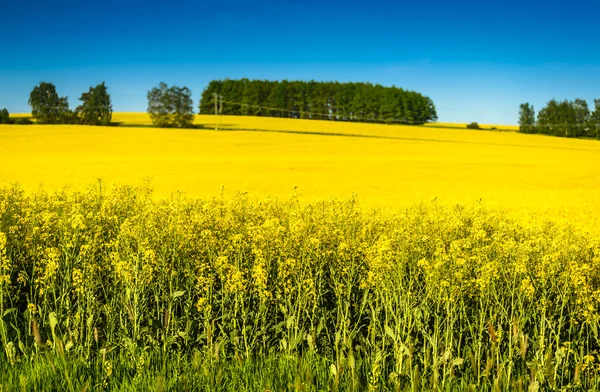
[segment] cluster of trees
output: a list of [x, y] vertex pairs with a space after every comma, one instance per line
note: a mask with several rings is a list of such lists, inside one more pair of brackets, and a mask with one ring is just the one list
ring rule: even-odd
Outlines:
[[186, 128], [192, 126], [194, 118], [192, 94], [188, 87], [169, 86], [162, 81], [158, 86], [149, 91], [147, 95], [148, 103], [148, 107], [147, 111], [154, 125], [161, 127], [171, 127]]
[[339, 121], [356, 121], [398, 123], [423, 123], [437, 120], [435, 106], [430, 98], [415, 92], [395, 87], [385, 87], [368, 83], [350, 83], [305, 81], [268, 81], [243, 79], [239, 80], [212, 80], [202, 93], [199, 109], [200, 114], [214, 114], [216, 101], [221, 95], [225, 102], [222, 108], [222, 114], [334, 120]]
[[39, 124], [74, 124], [97, 125], [109, 125], [112, 117], [112, 107], [111, 100], [104, 82], [94, 87], [90, 87], [89, 91], [83, 93], [79, 99], [83, 102], [73, 111], [69, 109], [68, 98], [59, 96], [53, 83], [42, 82], [34, 88], [30, 94], [28, 102], [31, 108], [32, 116]]
[[528, 103], [521, 104], [520, 107], [519, 119], [520, 131], [526, 133], [538, 133], [556, 136], [569, 137], [590, 137], [600, 139], [600, 99], [594, 99], [594, 111], [590, 110], [587, 101], [580, 99], [576, 99], [573, 101], [565, 100], [561, 102], [552, 99], [537, 115], [537, 121], [535, 111], [533, 106]]
[[11, 118], [9, 112], [5, 107], [4, 109], [0, 110], [0, 124], [18, 124], [20, 125], [29, 124], [33, 123], [27, 118], [22, 117], [16, 118]]

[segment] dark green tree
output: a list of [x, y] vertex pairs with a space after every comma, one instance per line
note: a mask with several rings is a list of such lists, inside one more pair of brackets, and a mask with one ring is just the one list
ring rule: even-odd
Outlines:
[[241, 103], [240, 114], [242, 115], [255, 116], [259, 115], [260, 110], [257, 104], [259, 102], [260, 94], [259, 84], [252, 81], [247, 81], [244, 84], [244, 89]]
[[73, 115], [69, 108], [67, 97], [59, 97], [56, 91], [56, 87], [52, 83], [42, 82], [33, 89], [28, 102], [32, 109], [32, 116], [39, 124], [57, 124], [73, 122]]
[[594, 99], [594, 110], [591, 115], [590, 118], [590, 129], [589, 136], [594, 137], [598, 139], [600, 139], [600, 99]]
[[559, 104], [556, 100], [552, 99], [538, 112], [537, 121], [537, 128], [538, 132], [543, 134], [554, 135], [556, 134], [557, 126], [559, 120], [558, 118]]
[[159, 86], [154, 88], [148, 92], [148, 112], [154, 125], [161, 127], [176, 127], [183, 128], [192, 126], [194, 120], [192, 94], [190, 90], [186, 87], [183, 88], [175, 86], [170, 87], [162, 81]]
[[[282, 83], [278, 83], [271, 91], [268, 98], [268, 103], [267, 103], [270, 108], [275, 108], [270, 110], [270, 115], [273, 117], [287, 117], [286, 106], [286, 86]], [[282, 110], [276, 110], [280, 108]]]
[[533, 106], [528, 103], [520, 104], [519, 119], [520, 132], [529, 133], [535, 133], [535, 111]]
[[437, 121], [438, 118], [435, 106], [432, 100], [428, 97], [426, 97], [428, 111], [427, 112], [427, 116], [425, 120], [424, 119], [425, 122], [430, 121]]
[[0, 110], [0, 124], [9, 124], [10, 122], [10, 116], [8, 111], [5, 107], [4, 109]]
[[588, 129], [590, 125], [590, 112], [588, 104], [585, 100], [581, 99], [575, 99], [575, 101], [571, 104], [573, 108], [574, 114], [574, 122], [572, 125], [571, 134], [573, 137], [577, 137], [586, 136]]
[[88, 125], [109, 125], [112, 117], [112, 108], [110, 96], [107, 92], [107, 88], [103, 82], [95, 87], [90, 87], [89, 92], [84, 92], [79, 99], [83, 102], [76, 110], [80, 123]]
[[204, 114], [215, 114], [214, 109], [215, 105], [214, 94], [220, 94], [222, 82], [213, 79], [205, 89], [201, 96], [201, 100], [199, 106], [199, 113]]

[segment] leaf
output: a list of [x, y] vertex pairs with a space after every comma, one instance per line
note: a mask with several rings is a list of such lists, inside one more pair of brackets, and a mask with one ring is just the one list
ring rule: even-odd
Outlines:
[[464, 363], [464, 359], [462, 358], [455, 358], [452, 362], [452, 366], [459, 366], [463, 364]]
[[450, 350], [446, 350], [442, 356], [441, 359], [442, 362], [444, 363], [449, 360], [451, 356], [451, 352]]
[[293, 325], [295, 318], [292, 314], [287, 320], [286, 325], [286, 327], [289, 331]]
[[337, 374], [337, 368], [335, 364], [331, 364], [330, 369], [331, 374], [334, 376], [338, 375]]
[[310, 351], [314, 351], [314, 344], [312, 335], [309, 332], [307, 335], [306, 333], [306, 338], [309, 348]]
[[50, 326], [54, 334], [54, 332], [55, 328], [58, 323], [58, 321], [57, 316], [55, 312], [51, 312], [48, 316]]
[[324, 324], [324, 319], [325, 318], [321, 317], [318, 324], [316, 332], [316, 336], [319, 336], [325, 325]]
[[386, 334], [395, 342], [396, 340], [396, 338], [394, 333], [392, 329], [387, 325], [385, 325], [384, 329]]
[[93, 314], [92, 314], [88, 317], [87, 322], [87, 327], [90, 328], [92, 327], [93, 319]]
[[185, 293], [185, 291], [177, 291], [172, 294], [172, 299], [175, 299], [179, 297], [184, 295]]

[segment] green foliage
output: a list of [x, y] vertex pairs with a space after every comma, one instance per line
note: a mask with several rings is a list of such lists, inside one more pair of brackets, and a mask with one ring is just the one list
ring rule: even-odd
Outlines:
[[28, 102], [32, 109], [32, 116], [39, 124], [62, 124], [75, 122], [75, 118], [73, 114], [69, 109], [68, 101], [68, 97], [59, 97], [53, 84], [45, 82], [42, 82], [33, 89]]
[[590, 117], [590, 124], [588, 136], [596, 138], [600, 140], [600, 99], [594, 99], [594, 110]]
[[520, 131], [524, 133], [536, 133], [535, 124], [535, 111], [532, 105], [528, 103], [520, 104], [519, 121]]
[[192, 126], [194, 120], [192, 94], [190, 90], [186, 87], [181, 88], [176, 86], [168, 87], [166, 83], [161, 82], [158, 88], [154, 88], [148, 92], [148, 112], [154, 125], [161, 127], [176, 127], [183, 128]]
[[14, 124], [21, 125], [30, 125], [34, 123], [28, 118], [22, 117], [20, 118], [16, 118], [13, 122]]
[[466, 125], [467, 129], [481, 129], [478, 124], [477, 122], [473, 122], [469, 124]]
[[356, 83], [287, 81], [238, 80], [212, 80], [203, 92], [198, 113], [207, 114], [215, 114], [214, 93], [222, 95], [225, 101], [222, 115], [248, 115], [329, 120], [336, 121], [361, 121], [395, 123], [415, 123], [419, 124], [437, 119], [435, 107], [431, 99], [418, 93], [395, 87], [385, 87], [368, 83]]
[[104, 82], [103, 82], [95, 87], [90, 87], [89, 91], [82, 93], [82, 95], [79, 99], [83, 103], [77, 108], [76, 112], [80, 123], [88, 125], [109, 125], [112, 117], [112, 109], [111, 100]]
[[599, 138], [598, 123], [600, 123], [598, 119], [598, 100], [595, 100], [595, 111], [591, 113], [588, 104], [585, 100], [581, 99], [559, 101], [552, 99], [546, 105], [538, 114], [536, 124], [532, 126], [532, 118], [535, 114], [532, 107], [527, 104], [521, 104], [519, 124], [520, 122], [522, 132], [535, 133], [539, 133], [556, 136], [569, 137], [592, 137]]
[[0, 110], [0, 124], [7, 124], [11, 123], [10, 116], [8, 111], [5, 107], [4, 109]]

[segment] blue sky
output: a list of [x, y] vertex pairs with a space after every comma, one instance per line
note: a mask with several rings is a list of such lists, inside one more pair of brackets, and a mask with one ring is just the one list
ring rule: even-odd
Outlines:
[[30, 111], [27, 105], [28, 94], [39, 81], [53, 82], [61, 95], [68, 95], [72, 108], [78, 104], [77, 98], [92, 85], [106, 80], [115, 111], [146, 111], [146, 91], [161, 82], [191, 87], [196, 101], [209, 80], [218, 78], [303, 79], [353, 81], [366, 81], [416, 90], [431, 97], [436, 105], [440, 121], [516, 124], [519, 103], [530, 102], [539, 110], [549, 99], [600, 98], [600, 31], [598, 27], [599, 4], [591, 1], [435, 1], [314, 1], [170, 1], [18, 1], [0, 0], [2, 15], [0, 26], [0, 105], [13, 113]]

